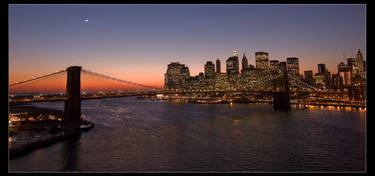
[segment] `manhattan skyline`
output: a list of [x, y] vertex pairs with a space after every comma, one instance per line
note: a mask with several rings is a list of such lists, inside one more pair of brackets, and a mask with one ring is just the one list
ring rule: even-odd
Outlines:
[[9, 5], [9, 78], [11, 83], [63, 69], [72, 65], [80, 65], [85, 68], [116, 77], [155, 86], [162, 86], [167, 63], [178, 62], [188, 65], [192, 76], [204, 71], [203, 65], [207, 61], [215, 62], [218, 57], [224, 69], [226, 59], [231, 56], [233, 50], [237, 50], [240, 58], [245, 52], [250, 64], [255, 65], [255, 52], [260, 51], [268, 52], [270, 60], [276, 60], [285, 61], [287, 57], [298, 57], [300, 61], [300, 74], [305, 70], [317, 71], [317, 64], [325, 63], [329, 71], [336, 73], [339, 62], [346, 62], [346, 57], [355, 57], [359, 48], [366, 58], [365, 37], [365, 5]]

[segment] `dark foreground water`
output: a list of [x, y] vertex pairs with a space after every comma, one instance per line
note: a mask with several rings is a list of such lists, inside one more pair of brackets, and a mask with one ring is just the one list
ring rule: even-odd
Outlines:
[[[79, 138], [62, 142], [33, 151], [28, 154], [9, 161], [9, 171], [82, 171], [86, 172], [105, 171], [133, 172], [139, 171], [285, 171], [365, 171], [365, 111], [353, 111], [346, 109], [294, 109], [290, 112], [275, 112], [271, 105], [259, 104], [225, 104], [209, 105], [156, 102], [145, 99], [137, 99], [133, 97], [82, 101], [82, 114], [97, 125], [91, 130], [82, 134]], [[54, 108], [63, 110], [63, 102], [34, 103], [37, 106]]]

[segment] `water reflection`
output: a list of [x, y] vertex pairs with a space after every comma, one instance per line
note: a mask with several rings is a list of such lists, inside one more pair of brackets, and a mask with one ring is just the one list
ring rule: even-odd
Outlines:
[[364, 171], [365, 153], [364, 149], [365, 119], [365, 113], [352, 111], [348, 112], [344, 108], [340, 108], [308, 106], [307, 109], [293, 109], [287, 112], [280, 111], [274, 111], [272, 105], [262, 104], [226, 104], [206, 105], [163, 102], [158, 103], [147, 100], [141, 100], [129, 97], [104, 100], [89, 100], [82, 102], [83, 114], [96, 124], [94, 129], [73, 140], [48, 147], [39, 150], [37, 155], [33, 153], [10, 161], [11, 170], [16, 171], [86, 171], [90, 172], [101, 171], [107, 172], [116, 171], [124, 172], [141, 171]]
[[76, 170], [77, 166], [77, 162], [79, 161], [80, 147], [79, 143], [81, 136], [80, 134], [70, 138], [63, 142], [61, 155], [62, 161], [62, 165], [61, 170], [64, 171], [72, 171]]
[[300, 105], [293, 105], [292, 107], [296, 109], [307, 109], [313, 111], [320, 110], [337, 111], [344, 111], [351, 112], [349, 111], [355, 112], [359, 111], [362, 112], [366, 112], [366, 108], [358, 107], [339, 106], [335, 106], [327, 105], [329, 106], [317, 105], [302, 105], [298, 104]]

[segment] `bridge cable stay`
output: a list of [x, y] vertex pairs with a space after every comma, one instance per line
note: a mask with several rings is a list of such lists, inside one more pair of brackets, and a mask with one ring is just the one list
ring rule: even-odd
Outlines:
[[307, 86], [304, 88], [309, 87], [309, 89], [312, 89], [318, 91], [322, 91], [322, 90], [309, 84], [304, 82], [300, 80], [298, 79], [300, 78], [297, 78], [293, 75], [292, 74], [288, 74], [288, 77], [292, 78], [294, 80], [302, 85]]
[[59, 71], [52, 73], [44, 75], [37, 77], [31, 78], [33, 79], [24, 80], [19, 82], [15, 82], [15, 83], [8, 85], [11, 87], [21, 84], [26, 83], [31, 81], [35, 81], [39, 79], [45, 78], [51, 76], [61, 73], [66, 72], [65, 68], [64, 70]]
[[21, 93], [19, 94], [26, 93], [48, 93], [59, 92], [64, 94], [65, 93], [66, 85], [66, 69], [59, 71], [53, 73], [47, 74], [18, 82], [12, 83], [14, 84], [9, 84], [9, 91], [11, 94], [16, 93], [16, 94]]
[[252, 86], [257, 86], [261, 83], [263, 83], [271, 81], [282, 76], [282, 73], [278, 73], [273, 75], [271, 74], [270, 76], [267, 72], [266, 76], [265, 76], [261, 78], [257, 79], [257, 81], [251, 83], [255, 84]]
[[161, 89], [163, 88], [152, 86], [142, 84], [129, 81], [113, 77], [109, 76], [99, 73], [91, 71], [84, 69], [82, 69], [82, 72], [90, 74], [96, 76], [104, 78], [110, 80], [116, 81], [122, 83], [128, 84], [141, 87], [153, 89], [154, 90]]

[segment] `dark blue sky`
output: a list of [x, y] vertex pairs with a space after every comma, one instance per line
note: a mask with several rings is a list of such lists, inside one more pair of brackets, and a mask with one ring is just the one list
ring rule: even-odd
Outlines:
[[[338, 63], [345, 60], [343, 55], [354, 56], [359, 48], [365, 54], [365, 5], [10, 5], [9, 31], [10, 37], [10, 76], [14, 75], [14, 81], [35, 73], [48, 73], [73, 65], [81, 65], [85, 68], [131, 80], [145, 82], [162, 82], [167, 65], [174, 60], [188, 65], [193, 75], [203, 70], [204, 63], [209, 60], [215, 61], [218, 56], [222, 60], [222, 68], [225, 68], [225, 61], [235, 48], [241, 57], [245, 51], [250, 64], [255, 64], [255, 51], [268, 51], [271, 59], [285, 60], [287, 56], [300, 58], [301, 75], [305, 69], [316, 70], [319, 63], [326, 63], [331, 72], [336, 73]], [[87, 18], [88, 22], [83, 21]]]

